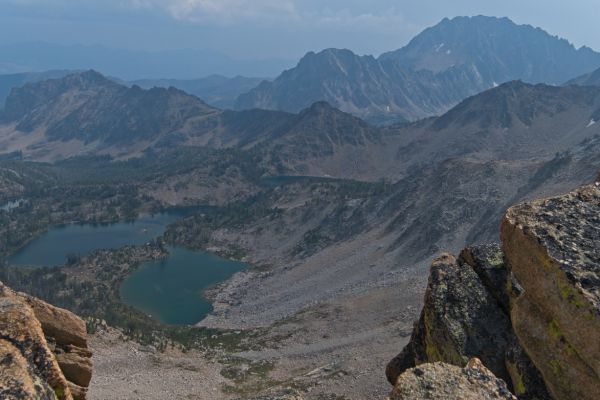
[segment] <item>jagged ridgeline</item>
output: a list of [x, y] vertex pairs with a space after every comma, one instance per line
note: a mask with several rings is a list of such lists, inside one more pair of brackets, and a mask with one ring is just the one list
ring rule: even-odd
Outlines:
[[[508, 210], [502, 222], [502, 244], [466, 248], [457, 259], [447, 254], [436, 259], [432, 265], [422, 313], [408, 345], [387, 367], [388, 380], [396, 386], [391, 398], [444, 398], [443, 393], [450, 387], [459, 398], [478, 398], [488, 391], [487, 398], [512, 398], [507, 388], [519, 399], [600, 399], [600, 367], [598, 353], [600, 349], [600, 254], [598, 246], [600, 238], [600, 183], [596, 182], [565, 195], [516, 205]], [[491, 391], [484, 385], [460, 385], [464, 393], [457, 394], [454, 383], [466, 376], [480, 376], [481, 372], [469, 372], [469, 360], [475, 356], [497, 377], [507, 382], [507, 387], [500, 383]], [[408, 386], [419, 390], [422, 395], [404, 397]], [[434, 376], [447, 375], [454, 371], [452, 379], [436, 380]], [[446, 364], [467, 368], [462, 371]]]
[[308, 53], [294, 68], [284, 72], [272, 82], [264, 82], [250, 92], [239, 97], [236, 106], [240, 109], [256, 107], [296, 112], [319, 100], [324, 100], [341, 109], [375, 122], [410, 120], [442, 114], [467, 97], [511, 80], [521, 80], [532, 83], [560, 84], [599, 67], [600, 55], [588, 48], [577, 49], [567, 41], [550, 35], [542, 30], [528, 25], [517, 25], [508, 19], [479, 16], [447, 19], [417, 35], [406, 47], [386, 53], [377, 58], [370, 56], [359, 56], [348, 50], [328, 49], [318, 53]]

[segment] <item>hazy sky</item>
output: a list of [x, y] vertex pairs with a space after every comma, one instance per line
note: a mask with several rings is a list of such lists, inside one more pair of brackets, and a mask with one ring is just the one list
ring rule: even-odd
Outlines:
[[238, 58], [298, 58], [306, 52], [331, 47], [349, 48], [360, 54], [376, 54], [403, 46], [415, 34], [445, 17], [480, 14], [511, 17], [515, 22], [540, 26], [552, 34], [567, 38], [578, 46], [585, 44], [600, 51], [600, 25], [597, 21], [599, 0], [329, 0], [0, 0], [0, 44], [28, 41], [43, 41], [64, 44], [96, 44], [127, 49], [150, 50], [183, 48], [214, 49]]

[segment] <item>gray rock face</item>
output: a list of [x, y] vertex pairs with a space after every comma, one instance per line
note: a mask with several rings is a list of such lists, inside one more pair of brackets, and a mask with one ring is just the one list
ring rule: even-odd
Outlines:
[[393, 385], [405, 370], [425, 363], [442, 362], [463, 367], [472, 357], [477, 357], [497, 376], [507, 382], [510, 389], [522, 399], [545, 399], [549, 398], [539, 374], [519, 345], [513, 332], [508, 312], [508, 296], [506, 289], [507, 270], [503, 261], [503, 255], [497, 244], [464, 249], [458, 260], [449, 255], [443, 255], [433, 262], [423, 310], [409, 343], [398, 357], [390, 362], [386, 372], [389, 380]]

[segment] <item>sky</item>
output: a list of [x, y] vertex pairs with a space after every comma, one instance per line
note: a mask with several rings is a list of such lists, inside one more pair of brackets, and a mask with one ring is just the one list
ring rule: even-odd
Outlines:
[[0, 44], [37, 41], [65, 44], [100, 45], [113, 48], [150, 51], [172, 49], [212, 49], [238, 59], [255, 59], [268, 58], [297, 59], [308, 51], [317, 51], [327, 47], [348, 48], [358, 53], [375, 55], [401, 47], [424, 28], [435, 24], [445, 17], [464, 15], [480, 15], [506, 16], [517, 22], [541, 27], [552, 34], [566, 38], [577, 46], [586, 45], [600, 51], [600, 26], [597, 22], [598, 0], [438, 0], [0, 0]]

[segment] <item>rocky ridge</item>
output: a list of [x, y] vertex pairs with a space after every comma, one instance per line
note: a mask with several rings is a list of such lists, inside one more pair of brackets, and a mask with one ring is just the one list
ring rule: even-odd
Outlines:
[[15, 292], [0, 283], [0, 399], [34, 399], [85, 400], [92, 373], [91, 354], [87, 347], [87, 336], [85, 323], [71, 312], [57, 308], [30, 296]]
[[346, 49], [327, 49], [318, 53], [311, 52], [301, 59], [297, 66], [284, 72], [272, 82], [263, 82], [249, 92], [239, 96], [235, 107], [239, 109], [262, 108], [295, 112], [323, 99], [338, 108], [376, 123], [397, 122], [403, 119], [413, 120], [443, 113], [467, 97], [509, 81], [521, 79], [531, 83], [559, 84], [596, 68], [600, 65], [600, 55], [587, 47], [576, 49], [571, 43], [528, 25], [518, 25], [507, 18], [476, 16], [446, 19], [422, 32], [401, 49], [383, 54], [378, 58], [357, 55]]
[[[494, 245], [477, 246], [464, 249], [457, 259], [446, 253], [433, 262], [421, 317], [416, 324], [410, 341], [400, 354], [389, 363], [386, 372], [388, 379], [396, 388], [393, 393], [397, 393], [410, 382], [418, 388], [413, 395], [398, 398], [445, 398], [425, 396], [421, 391], [436, 367], [446, 374], [454, 368], [467, 366], [470, 359], [476, 357], [497, 377], [507, 382], [507, 387], [518, 399], [597, 399], [600, 395], [600, 374], [598, 368], [598, 346], [600, 342], [599, 307], [600, 280], [599, 275], [600, 256], [597, 245], [600, 235], [600, 183], [597, 182], [562, 196], [528, 202], [512, 207], [507, 212], [501, 226], [502, 246]], [[414, 368], [423, 369], [421, 381], [415, 385]], [[447, 363], [444, 367], [427, 363]], [[433, 391], [438, 395], [448, 387]]]

